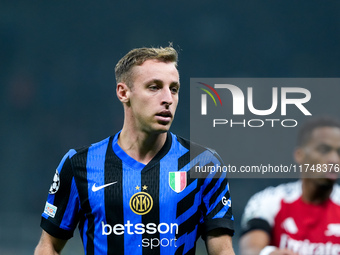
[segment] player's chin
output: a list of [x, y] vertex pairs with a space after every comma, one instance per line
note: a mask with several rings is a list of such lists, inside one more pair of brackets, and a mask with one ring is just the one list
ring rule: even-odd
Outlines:
[[323, 178], [318, 178], [317, 181], [319, 185], [320, 186], [321, 186], [325, 189], [331, 189], [335, 183], [336, 181], [335, 179], [329, 178], [328, 178], [324, 176]]
[[168, 132], [170, 128], [171, 124], [172, 123], [167, 122], [169, 123], [157, 123], [157, 127], [154, 129], [156, 130], [160, 133]]

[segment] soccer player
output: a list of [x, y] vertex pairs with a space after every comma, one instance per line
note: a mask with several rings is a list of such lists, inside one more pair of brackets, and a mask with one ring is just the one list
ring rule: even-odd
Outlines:
[[245, 208], [241, 223], [243, 230], [240, 240], [240, 250], [242, 255], [252, 255], [256, 254], [265, 255], [323, 255], [340, 254], [340, 187], [336, 182], [340, 168], [340, 123], [335, 119], [324, 117], [315, 117], [304, 123], [298, 133], [297, 148], [294, 153], [294, 157], [297, 164], [302, 167], [301, 177], [299, 181], [282, 184], [276, 187], [269, 187], [252, 196]]
[[199, 146], [168, 131], [175, 116], [180, 86], [176, 51], [170, 46], [165, 48], [140, 48], [132, 50], [117, 63], [115, 70], [117, 84], [116, 93], [124, 108], [124, 122], [121, 131], [99, 142], [84, 148], [71, 150], [65, 155], [57, 169], [50, 190], [42, 217], [41, 225], [43, 232], [35, 251], [35, 255], [59, 254], [76, 227], [79, 226], [85, 254], [195, 254], [196, 241], [200, 235], [205, 239], [208, 254], [234, 254], [231, 238], [234, 232], [229, 187], [225, 174], [216, 175], [211, 178], [190, 178], [190, 169], [196, 165], [222, 165], [219, 156], [212, 150]]

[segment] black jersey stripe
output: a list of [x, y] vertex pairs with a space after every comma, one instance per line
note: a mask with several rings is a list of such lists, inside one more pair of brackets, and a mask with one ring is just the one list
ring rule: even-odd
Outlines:
[[194, 214], [189, 217], [191, 218], [189, 218], [181, 224], [180, 223], [178, 235], [175, 236], [178, 238], [183, 235], [187, 233], [190, 233], [195, 230], [197, 223], [200, 219], [200, 215], [201, 215], [199, 210], [197, 210]]
[[212, 178], [210, 182], [205, 189], [203, 193], [203, 196], [207, 195], [216, 185], [217, 182], [220, 181], [219, 179], [221, 175], [221, 172], [218, 173], [217, 172], [213, 178]]
[[182, 156], [178, 158], [178, 170], [180, 170], [190, 162], [190, 153], [189, 151], [183, 155]]
[[184, 250], [185, 244], [184, 244], [179, 247], [177, 249], [175, 253], [175, 255], [182, 255]]
[[229, 207], [228, 211], [226, 213], [223, 217], [226, 218], [232, 218], [232, 207]]
[[[184, 253], [185, 244], [184, 244], [179, 247], [178, 248], [175, 253], [175, 255], [183, 255]], [[195, 255], [196, 249], [196, 243], [192, 249], [191, 249], [186, 253], [184, 254], [187, 255]]]
[[179, 201], [177, 205], [177, 209], [176, 216], [177, 218], [185, 212], [190, 208], [192, 207], [195, 201], [195, 197], [196, 195], [199, 191], [199, 187], [197, 187], [193, 190], [186, 196], [180, 201]]
[[[156, 223], [156, 224], [160, 221], [159, 210], [159, 190], [160, 172], [159, 174], [160, 168], [160, 163], [152, 167], [152, 171], [148, 171], [148, 169], [143, 169], [141, 177], [141, 186], [147, 186], [147, 193], [152, 197], [153, 201], [153, 206], [150, 212], [142, 216], [142, 223], [146, 225], [151, 222]], [[151, 251], [150, 247], [143, 247], [143, 252], [142, 250], [143, 255], [152, 254], [160, 254], [160, 246], [154, 247]], [[149, 234], [145, 232], [142, 236], [144, 240], [144, 238], [152, 239], [150, 238], [156, 238], [160, 239], [160, 235], [158, 230], [156, 234]], [[146, 168], [149, 166], [147, 164]]]
[[[212, 218], [218, 213], [219, 213], [224, 206], [222, 202], [223, 201], [219, 201], [218, 203], [210, 213], [209, 217]], [[229, 199], [227, 196], [226, 194], [227, 199]]]
[[72, 184], [73, 172], [65, 170], [70, 168], [71, 163], [69, 158], [67, 158], [61, 170], [59, 175], [60, 177], [60, 184], [59, 191], [55, 194], [54, 203], [55, 204], [57, 204], [59, 208], [65, 208], [62, 210], [57, 210], [55, 219], [56, 218], [62, 218], [65, 212], [66, 208], [70, 195], [71, 185]]
[[[209, 206], [210, 206], [215, 203], [217, 199], [221, 194], [218, 192], [214, 192], [214, 193], [209, 200]], [[224, 187], [224, 189], [227, 185], [227, 181], [228, 182], [226, 178], [219, 184], [220, 187]], [[219, 179], [213, 179], [211, 183], [208, 186], [212, 183], [214, 183], [214, 187], [216, 185], [218, 180], [221, 180]], [[229, 193], [225, 194], [226, 198], [228, 198], [231, 196], [228, 194]]]
[[[179, 247], [178, 248], [175, 253], [175, 255], [182, 255], [184, 251], [185, 244], [184, 244]], [[196, 245], [195, 243], [194, 247], [184, 254], [187, 255], [195, 255], [196, 253]]]
[[87, 255], [94, 255], [94, 240], [95, 222], [95, 218], [93, 214], [92, 213], [87, 217], [88, 221], [88, 227], [86, 233], [87, 237], [86, 252]]
[[190, 178], [190, 175], [192, 171], [195, 171], [193, 170], [198, 164], [199, 166], [199, 161], [198, 163], [191, 167], [187, 175], [188, 178], [187, 181], [188, 184], [186, 185], [190, 185], [193, 181], [198, 180], [203, 180], [203, 178], [198, 179], [196, 178]]
[[196, 243], [195, 246], [186, 253], [186, 255], [195, 255], [196, 251]]
[[[80, 197], [82, 202], [81, 206], [87, 214], [87, 229], [84, 229], [86, 236], [86, 247], [85, 247], [87, 255], [94, 255], [94, 242], [93, 244], [95, 226], [94, 217], [89, 201], [88, 196], [88, 190], [87, 171], [86, 166], [87, 160], [88, 148], [83, 150], [77, 151], [77, 154], [71, 158], [72, 162], [72, 167], [74, 174], [78, 178], [75, 178]], [[80, 224], [84, 224], [85, 219], [81, 219]]]
[[143, 172], [148, 171], [153, 168], [151, 167], [155, 164], [159, 164], [159, 162], [169, 151], [171, 147], [172, 143], [172, 137], [170, 133], [167, 133], [167, 137], [165, 143], [161, 149], [152, 159], [144, 168], [142, 171]]
[[[123, 164], [121, 160], [115, 155], [113, 151], [112, 146], [113, 137], [110, 137], [106, 154], [104, 169], [104, 177], [105, 183], [118, 182], [109, 188], [104, 189], [105, 203], [105, 208], [106, 218], [107, 222], [113, 225], [123, 223], [124, 219], [123, 203], [115, 203], [112, 201], [123, 201]], [[107, 236], [107, 254], [124, 254], [124, 235], [118, 235], [112, 234]]]
[[199, 154], [203, 153], [206, 149], [194, 143], [191, 143], [187, 140], [179, 136], [177, 136], [177, 139], [180, 144], [185, 148], [188, 149], [188, 152], [178, 158], [178, 167], [179, 171], [181, 169], [189, 163], [192, 159], [196, 158]]

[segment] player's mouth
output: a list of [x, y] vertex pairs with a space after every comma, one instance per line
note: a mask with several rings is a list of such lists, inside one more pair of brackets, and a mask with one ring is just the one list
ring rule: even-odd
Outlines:
[[163, 122], [169, 122], [171, 121], [173, 116], [171, 112], [172, 111], [167, 110], [163, 110], [163, 111], [157, 113], [156, 115], [157, 119]]

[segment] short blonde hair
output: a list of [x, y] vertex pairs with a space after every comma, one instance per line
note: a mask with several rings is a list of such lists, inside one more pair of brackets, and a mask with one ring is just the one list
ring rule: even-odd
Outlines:
[[160, 61], [167, 62], [174, 62], [177, 68], [178, 55], [177, 51], [170, 45], [169, 47], [149, 48], [143, 47], [145, 48], [137, 48], [130, 51], [122, 58], [118, 62], [115, 68], [115, 72], [116, 80], [117, 84], [121, 82], [125, 83], [130, 87], [133, 85], [131, 79], [132, 73], [131, 71], [133, 66], [141, 65], [147, 60], [152, 59], [156, 59]]

